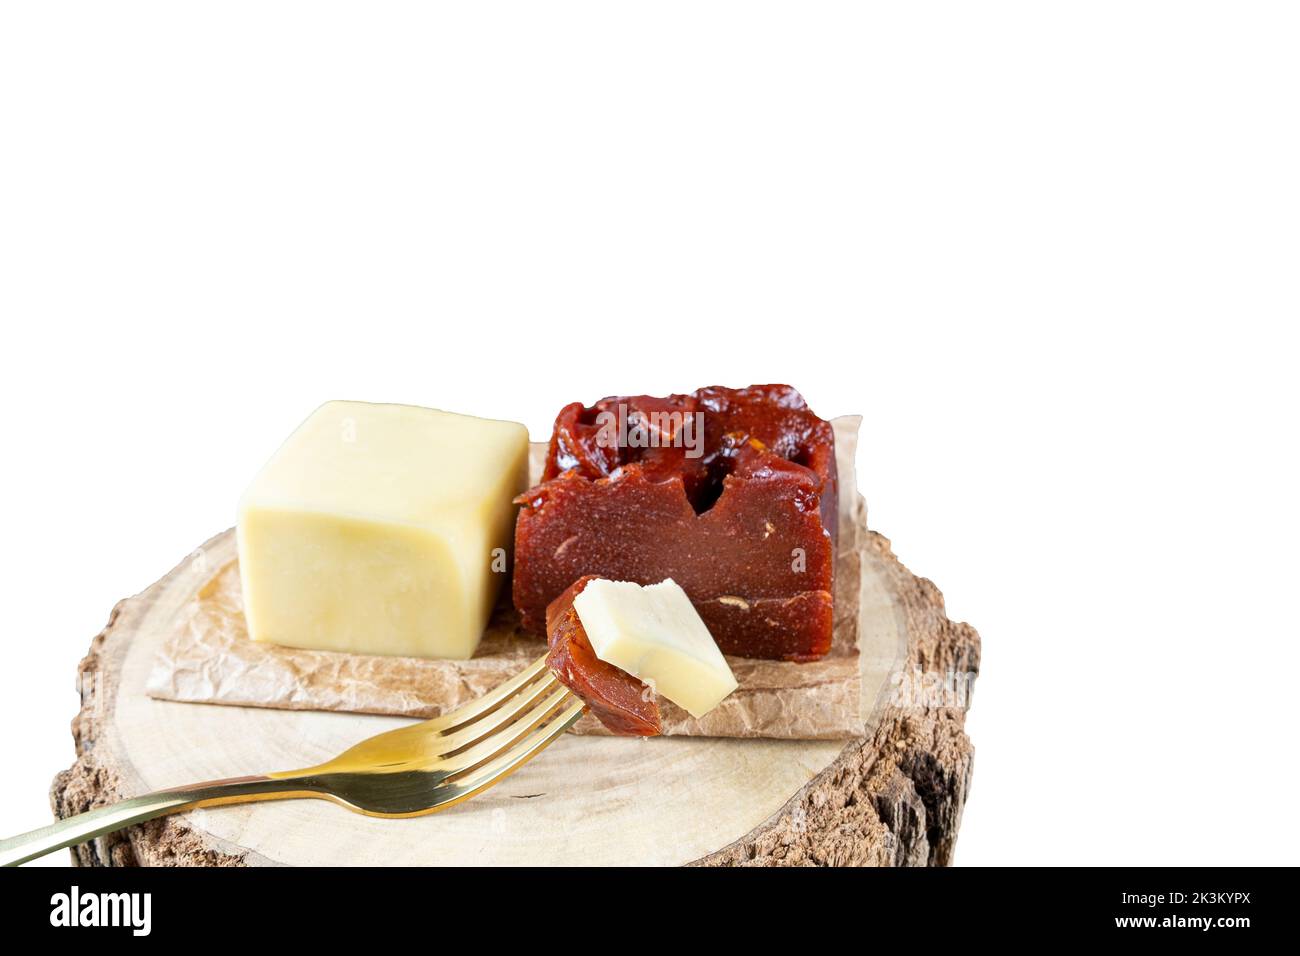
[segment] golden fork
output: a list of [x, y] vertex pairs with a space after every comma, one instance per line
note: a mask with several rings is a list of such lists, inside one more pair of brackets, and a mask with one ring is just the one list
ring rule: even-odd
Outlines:
[[0, 842], [0, 865], [11, 866], [153, 818], [194, 808], [275, 799], [318, 798], [331, 800], [355, 812], [378, 817], [410, 817], [428, 814], [468, 799], [499, 782], [563, 734], [581, 715], [585, 705], [554, 678], [542, 658], [486, 695], [446, 715], [367, 738], [326, 763], [301, 770], [219, 780], [150, 793], [78, 815]]

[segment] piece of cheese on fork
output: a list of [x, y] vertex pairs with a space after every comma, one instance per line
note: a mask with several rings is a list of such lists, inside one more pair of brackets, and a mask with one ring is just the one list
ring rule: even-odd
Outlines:
[[738, 686], [736, 681], [716, 643], [682, 588], [669, 578], [656, 585], [644, 586], [629, 582], [592, 579], [572, 602], [596, 656], [651, 685], [656, 691], [699, 718], [714, 708]]
[[306, 648], [369, 654], [466, 659], [474, 654], [506, 572], [516, 510], [511, 500], [527, 486], [528, 434], [523, 425], [404, 405], [333, 401], [318, 408], [289, 438], [257, 476], [240, 502], [237, 533], [245, 612], [252, 640]]

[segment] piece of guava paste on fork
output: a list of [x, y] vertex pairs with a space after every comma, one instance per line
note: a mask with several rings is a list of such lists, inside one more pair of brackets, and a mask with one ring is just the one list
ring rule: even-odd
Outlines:
[[661, 719], [656, 695], [648, 685], [617, 667], [598, 659], [574, 606], [574, 599], [596, 576], [588, 575], [577, 580], [547, 607], [546, 626], [549, 648], [547, 664], [561, 682], [586, 702], [593, 714], [614, 734], [629, 736], [655, 736], [661, 734]]
[[[622, 734], [630, 713], [645, 718], [660, 733], [658, 711], [651, 713], [644, 708], [658, 692], [699, 719], [736, 689], [737, 683], [717, 644], [684, 591], [671, 578], [649, 586], [585, 576], [573, 585], [548, 610], [548, 630], [554, 655], [560, 647], [567, 653], [560, 679], [585, 699], [610, 729]], [[630, 732], [646, 735], [641, 724]]]

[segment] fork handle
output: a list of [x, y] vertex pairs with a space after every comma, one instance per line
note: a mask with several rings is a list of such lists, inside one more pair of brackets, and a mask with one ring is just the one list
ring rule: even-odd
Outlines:
[[250, 776], [211, 781], [185, 787], [153, 792], [73, 816], [17, 836], [0, 841], [0, 866], [15, 866], [59, 849], [82, 843], [101, 835], [168, 814], [201, 807], [316, 794], [299, 780], [261, 776]]

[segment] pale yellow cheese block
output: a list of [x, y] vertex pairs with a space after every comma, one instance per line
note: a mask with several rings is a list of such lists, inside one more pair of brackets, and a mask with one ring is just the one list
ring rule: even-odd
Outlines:
[[574, 600], [574, 607], [596, 656], [640, 679], [698, 719], [713, 709], [738, 686], [736, 679], [708, 629], [682, 588], [671, 579], [644, 587], [635, 583], [597, 579], [590, 581]]
[[505, 575], [516, 513], [511, 499], [527, 487], [528, 437], [525, 426], [406, 405], [330, 402], [320, 407], [294, 432], [254, 480], [240, 502], [237, 529], [245, 612], [251, 639], [289, 646], [369, 654], [468, 659], [476, 648]]

